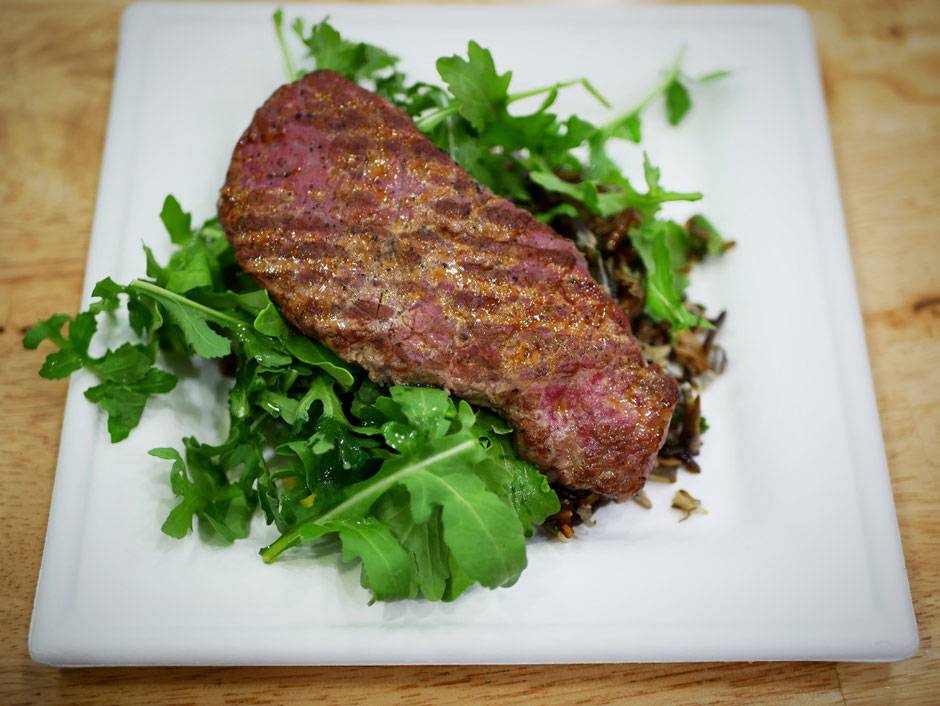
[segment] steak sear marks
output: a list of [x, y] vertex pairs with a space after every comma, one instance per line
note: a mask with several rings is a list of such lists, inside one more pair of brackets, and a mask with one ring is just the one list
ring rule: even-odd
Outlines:
[[383, 99], [332, 72], [319, 71], [277, 90], [258, 112], [237, 144], [219, 202], [219, 217], [243, 269], [269, 292], [290, 324], [328, 346], [345, 359], [360, 364], [380, 383], [437, 386], [498, 411], [516, 430], [516, 447], [522, 456], [562, 483], [625, 499], [642, 488], [665, 437], [678, 394], [675, 381], [644, 360], [623, 312], [592, 278], [573, 244], [473, 179], [415, 128], [411, 120]]

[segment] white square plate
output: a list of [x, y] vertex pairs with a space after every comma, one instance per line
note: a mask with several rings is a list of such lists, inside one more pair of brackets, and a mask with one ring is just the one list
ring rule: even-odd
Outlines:
[[[651, 486], [655, 508], [647, 512], [632, 503], [605, 508], [575, 542], [532, 541], [528, 568], [516, 586], [495, 591], [472, 589], [453, 605], [413, 601], [371, 605], [358, 584], [358, 568], [313, 551], [294, 550], [267, 567], [256, 552], [275, 536], [258, 518], [249, 539], [225, 548], [191, 535], [179, 542], [160, 534], [161, 523], [174, 502], [167, 482], [168, 464], [145, 453], [192, 433], [209, 441], [224, 433], [225, 383], [212, 364], [149, 407], [141, 426], [119, 445], [109, 444], [104, 417], [80, 394], [92, 381], [80, 372], [70, 386], [45, 548], [29, 639], [34, 659], [56, 665], [150, 664], [486, 663], [808, 659], [895, 660], [914, 654], [917, 638], [846, 238], [811, 26], [804, 12], [788, 7], [559, 8], [306, 5], [286, 8], [286, 17], [318, 22], [326, 13], [345, 36], [381, 45], [399, 56], [410, 78], [436, 81], [435, 58], [465, 51], [470, 38], [493, 50], [499, 70], [512, 69], [516, 91], [584, 75], [622, 112], [642, 98], [684, 43], [689, 75], [732, 68], [732, 77], [693, 91], [693, 110], [678, 129], [667, 125], [660, 105], [646, 113], [643, 144], [670, 189], [705, 192], [700, 208], [739, 247], [695, 272], [693, 297], [729, 313], [721, 338], [731, 357], [728, 372], [706, 392], [703, 406], [709, 421], [699, 476], [684, 475], [677, 487]], [[132, 6], [124, 16], [85, 290], [105, 275], [126, 282], [145, 271], [141, 240], [165, 257], [169, 244], [157, 217], [165, 194], [173, 192], [198, 221], [211, 216], [234, 144], [256, 109], [285, 78], [271, 20], [273, 5], [155, 5]], [[563, 93], [556, 110], [602, 121], [612, 115], [575, 87]], [[668, 502], [678, 486], [703, 499], [708, 512], [681, 523]], [[642, 184], [640, 148], [623, 143], [616, 155]], [[693, 212], [686, 204], [674, 212], [678, 218]]]

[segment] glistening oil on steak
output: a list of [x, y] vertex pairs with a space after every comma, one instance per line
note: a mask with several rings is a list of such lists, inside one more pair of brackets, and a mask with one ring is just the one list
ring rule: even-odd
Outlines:
[[242, 268], [270, 293], [287, 320], [346, 359], [364, 366], [376, 382], [436, 386], [497, 411], [515, 428], [518, 453], [564, 484], [623, 499], [641, 489], [663, 444], [677, 396], [676, 382], [654, 365], [646, 364], [624, 313], [587, 272], [586, 263], [573, 244], [470, 177], [416, 129], [410, 119], [380, 97], [331, 72], [318, 71], [280, 89], [260, 108], [236, 147], [219, 203], [219, 217]]

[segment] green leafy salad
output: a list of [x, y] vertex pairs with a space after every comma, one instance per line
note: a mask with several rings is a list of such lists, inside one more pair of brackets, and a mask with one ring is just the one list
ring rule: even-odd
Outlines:
[[[170, 392], [179, 380], [164, 368], [176, 357], [214, 359], [231, 378], [228, 438], [215, 446], [187, 436], [177, 448], [154, 448], [149, 454], [171, 462], [170, 486], [178, 501], [162, 526], [163, 533], [181, 539], [193, 530], [194, 516], [202, 529], [229, 543], [246, 537], [258, 508], [281, 535], [259, 553], [269, 563], [287, 549], [333, 535], [345, 561], [361, 560], [361, 584], [378, 600], [417, 598], [451, 601], [476, 582], [490, 588], [513, 585], [526, 565], [526, 539], [563, 508], [558, 494], [536, 467], [519, 459], [512, 445], [512, 431], [498, 415], [432, 388], [378, 386], [357, 366], [345, 363], [327, 348], [289, 328], [268, 296], [242, 272], [216, 218], [197, 226], [173, 196], [167, 196], [160, 217], [175, 248], [167, 263], [160, 263], [146, 246], [146, 277], [121, 285], [108, 278], [96, 283], [90, 307], [73, 318], [59, 314], [37, 323], [23, 338], [28, 349], [48, 340], [58, 349], [47, 356], [39, 375], [58, 380], [83, 367], [99, 379], [84, 395], [104, 410], [112, 443], [123, 440], [137, 426], [150, 396]], [[678, 123], [690, 108], [688, 81], [677, 60], [660, 84], [637, 108], [599, 127], [575, 116], [562, 120], [549, 111], [560, 90], [578, 85], [604, 100], [586, 79], [561, 82], [536, 90], [510, 92], [511, 73], [499, 73], [489, 51], [470, 41], [467, 57], [442, 57], [436, 64], [443, 84], [410, 83], [391, 54], [375, 46], [345, 40], [326, 20], [306, 30], [300, 19], [291, 26], [307, 49], [310, 69], [331, 69], [376, 91], [411, 115], [420, 129], [477, 179], [577, 240], [600, 281], [621, 302], [630, 293], [634, 320], [674, 342], [682, 332], [708, 333], [715, 323], [684, 300], [689, 265], [728, 246], [702, 217], [685, 227], [657, 216], [663, 202], [700, 199], [700, 194], [671, 192], [660, 184], [660, 171], [645, 159], [646, 189], [636, 190], [605, 154], [611, 139], [640, 140], [641, 112], [662, 95], [670, 123]], [[90, 352], [100, 316], [114, 317], [120, 309], [127, 313], [126, 341], [95, 357]], [[294, 67], [279, 10], [273, 17], [291, 81], [306, 73]], [[519, 116], [508, 111], [513, 102], [536, 95], [545, 96], [536, 112]], [[609, 247], [614, 222], [624, 225], [615, 248]], [[679, 410], [671, 434], [681, 433], [685, 413]]]

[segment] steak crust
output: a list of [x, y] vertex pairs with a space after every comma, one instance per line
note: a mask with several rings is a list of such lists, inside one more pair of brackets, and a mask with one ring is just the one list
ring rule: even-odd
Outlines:
[[624, 314], [588, 273], [584, 259], [572, 243], [476, 181], [418, 131], [409, 118], [385, 100], [334, 73], [319, 70], [277, 90], [259, 110], [237, 144], [219, 202], [219, 217], [242, 268], [269, 292], [290, 324], [328, 346], [344, 359], [362, 365], [378, 383], [438, 386], [498, 412], [515, 428], [518, 453], [564, 484], [623, 499], [642, 488], [663, 442], [677, 398], [677, 384], [656, 366], [646, 364]]

